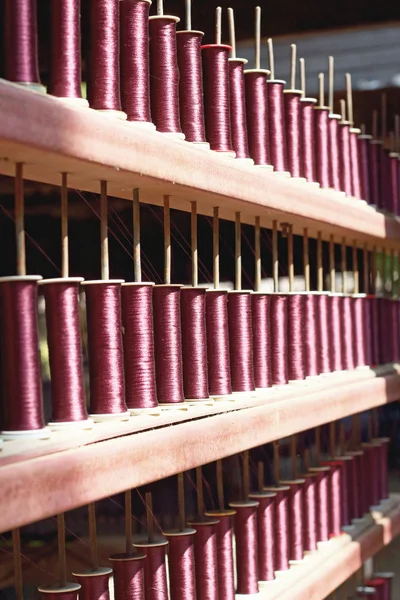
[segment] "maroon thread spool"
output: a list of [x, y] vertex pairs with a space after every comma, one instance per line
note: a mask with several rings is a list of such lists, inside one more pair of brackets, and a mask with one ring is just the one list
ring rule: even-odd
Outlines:
[[389, 151], [382, 145], [380, 148], [380, 204], [379, 208], [384, 212], [391, 212], [391, 183], [390, 164]]
[[218, 575], [217, 542], [217, 519], [206, 519], [203, 521], [191, 521], [187, 524], [192, 527], [196, 532], [194, 539], [195, 569], [196, 585], [196, 597], [199, 599], [218, 600]]
[[126, 116], [121, 109], [120, 84], [120, 34], [119, 30], [120, 16], [120, 0], [90, 0], [90, 13], [91, 35], [90, 45], [91, 49], [87, 93], [90, 108], [105, 112], [125, 120]]
[[400, 359], [400, 331], [399, 308], [399, 301], [396, 299], [391, 299], [390, 302], [391, 321], [392, 341], [392, 353], [391, 362], [398, 362]]
[[145, 410], [151, 411], [158, 406], [155, 373], [153, 322], [153, 284], [143, 283], [124, 283], [121, 289], [121, 304], [124, 352], [125, 388], [127, 409], [133, 414]]
[[79, 600], [110, 600], [109, 587], [109, 579], [113, 572], [111, 568], [98, 568], [95, 570], [89, 570], [76, 573], [72, 573], [76, 580], [81, 585], [81, 589], [79, 593]]
[[39, 75], [38, 56], [37, 11], [37, 4], [36, 0], [6, 0], [4, 4], [4, 22], [6, 26], [4, 30], [5, 54], [5, 79], [28, 87], [44, 93], [45, 89], [41, 84]]
[[371, 139], [369, 147], [370, 163], [370, 176], [371, 198], [371, 204], [377, 208], [381, 208], [381, 182], [380, 184], [381, 176], [380, 170], [381, 166], [381, 157], [383, 146], [383, 141], [375, 139]]
[[322, 188], [330, 188], [330, 167], [329, 144], [329, 107], [319, 106], [313, 106], [314, 113], [315, 143], [316, 165], [316, 178]]
[[301, 122], [301, 156], [302, 166], [301, 175], [310, 183], [317, 183], [315, 146], [314, 107], [317, 101], [315, 98], [300, 98]]
[[224, 565], [224, 567], [218, 571], [218, 587], [219, 599], [223, 598], [227, 600], [235, 600], [234, 568], [233, 551], [233, 518], [236, 513], [232, 510], [220, 510], [216, 511], [207, 511], [205, 517], [214, 517], [219, 521], [216, 525], [217, 545], [217, 559], [218, 565]]
[[267, 388], [272, 386], [271, 359], [271, 355], [270, 338], [271, 334], [270, 325], [270, 306], [271, 296], [261, 293], [254, 293], [251, 295], [252, 301], [252, 319], [253, 341], [254, 372], [255, 388]]
[[305, 479], [304, 488], [304, 524], [303, 531], [304, 553], [317, 551], [317, 482], [318, 474], [309, 472], [301, 476]]
[[205, 113], [206, 138], [209, 143], [212, 150], [219, 152], [230, 153], [234, 156], [232, 144], [231, 127], [230, 103], [229, 80], [229, 53], [231, 50], [231, 46], [220, 44], [209, 44], [201, 46], [201, 50], [203, 69], [204, 101]]
[[304, 330], [305, 360], [305, 372], [307, 377], [313, 377], [319, 375], [319, 371], [317, 347], [317, 323], [318, 301], [318, 293], [307, 293], [305, 296], [304, 316], [305, 322]]
[[275, 506], [275, 572], [286, 571], [289, 569], [289, 494], [290, 490], [289, 486], [284, 486], [279, 485], [272, 487], [265, 487], [263, 491], [275, 493], [276, 495], [274, 502]]
[[271, 294], [271, 359], [272, 381], [272, 385], [282, 385], [288, 383], [288, 296], [281, 294]]
[[207, 290], [206, 297], [206, 316], [207, 338], [207, 345], [209, 384], [209, 389], [210, 395], [218, 397], [232, 394], [230, 363], [229, 337], [228, 328], [228, 295], [226, 291], [220, 290]]
[[270, 154], [269, 128], [268, 105], [268, 89], [267, 78], [269, 74], [269, 70], [251, 69], [244, 71], [245, 84], [246, 106], [247, 126], [249, 149], [249, 153], [256, 166], [272, 168]]
[[392, 152], [389, 154], [390, 168], [390, 179], [391, 201], [391, 212], [395, 215], [399, 215], [400, 202], [399, 193], [399, 174], [398, 170], [399, 158], [399, 154]]
[[339, 124], [339, 136], [340, 158], [341, 188], [341, 189], [347, 196], [351, 197], [353, 192], [352, 181], [351, 164], [350, 131], [351, 125], [349, 122], [342, 119]]
[[207, 357], [206, 322], [206, 290], [201, 288], [182, 288], [181, 293], [181, 315], [182, 337], [183, 377], [184, 395], [187, 400], [209, 399], [208, 380]]
[[366, 365], [371, 366], [372, 364], [372, 340], [373, 336], [372, 323], [371, 313], [370, 296], [365, 295], [363, 303], [363, 317], [364, 345], [365, 359]]
[[182, 130], [188, 142], [203, 144], [206, 142], [203, 91], [203, 81], [201, 51], [201, 45], [204, 33], [200, 31], [188, 30], [177, 32], [177, 57], [180, 76], [179, 89], [179, 93], [180, 115]]
[[304, 342], [304, 328], [305, 306], [305, 295], [297, 293], [290, 293], [287, 298], [288, 320], [288, 377], [290, 381], [297, 381], [304, 380], [306, 376], [305, 347]]
[[303, 530], [304, 514], [304, 487], [305, 479], [295, 479], [297, 480], [281, 481], [280, 484], [289, 488], [287, 493], [288, 499], [289, 529], [289, 560], [297, 562], [303, 560], [304, 556], [304, 534]]
[[361, 196], [368, 204], [372, 204], [370, 179], [371, 177], [371, 152], [370, 148], [372, 137], [371, 135], [361, 134], [358, 137], [358, 150], [360, 165]]
[[302, 172], [301, 145], [301, 100], [302, 92], [298, 90], [284, 90], [285, 126], [286, 124], [287, 153], [288, 169], [292, 177], [297, 178], [303, 177]]
[[194, 536], [197, 532], [193, 529], [186, 529], [182, 531], [178, 531], [163, 532], [167, 538], [169, 543], [168, 566], [169, 578], [169, 589], [171, 598], [179, 598], [179, 600], [193, 600], [196, 596], [195, 562], [194, 543]]
[[2, 379], [1, 427], [5, 436], [10, 439], [26, 436], [33, 436], [41, 438], [50, 437], [44, 423], [39, 344], [39, 338], [37, 314], [38, 286], [39, 276], [17, 276], [0, 278], [0, 332]]
[[[375, 503], [374, 501], [377, 489], [378, 472], [379, 464], [376, 458], [376, 452], [377, 444], [373, 442], [368, 442], [366, 443], [362, 443], [362, 447], [364, 454], [363, 459], [364, 465], [363, 463], [364, 472], [367, 477], [367, 485], [364, 486], [363, 496], [364, 500], [363, 499], [364, 512], [368, 512]], [[379, 504], [379, 497], [378, 502]]]
[[260, 582], [270, 581], [275, 579], [275, 504], [276, 492], [259, 492], [249, 494], [249, 499], [259, 502], [257, 510], [257, 536], [258, 558], [258, 577]]
[[377, 590], [378, 594], [377, 596], [378, 600], [390, 600], [390, 596], [388, 594], [389, 591], [388, 586], [388, 580], [374, 576], [365, 582], [366, 586], [374, 588]]
[[329, 329], [331, 356], [331, 365], [332, 371], [339, 371], [343, 370], [342, 351], [341, 326], [341, 294], [332, 293], [329, 297], [330, 309]]
[[170, 405], [184, 403], [182, 348], [181, 321], [180, 299], [181, 285], [155, 285], [153, 293], [154, 328], [154, 339], [158, 341], [155, 345], [155, 356], [157, 391], [159, 403]]
[[353, 459], [351, 456], [346, 455], [344, 456], [339, 456], [334, 459], [338, 464], [340, 468], [341, 474], [341, 490], [340, 505], [341, 525], [346, 526], [350, 525], [351, 519], [349, 513], [349, 489], [348, 482], [349, 476], [350, 464]]
[[379, 500], [385, 500], [389, 498], [388, 466], [388, 445], [390, 441], [390, 438], [377, 438], [372, 441], [379, 445], [379, 455], [378, 453], [379, 466], [378, 470], [379, 476]]
[[53, 586], [51, 585], [37, 588], [40, 594], [41, 594], [42, 600], [78, 600], [79, 591], [81, 590], [81, 585], [76, 583], [68, 583], [64, 586]]
[[330, 310], [330, 294], [326, 292], [316, 296], [317, 300], [317, 340], [318, 362], [318, 370], [320, 374], [324, 374], [332, 372], [330, 345], [330, 317], [331, 319]]
[[379, 330], [379, 311], [378, 298], [370, 294], [367, 298], [367, 311], [368, 317], [367, 317], [371, 327], [371, 366], [376, 366], [380, 364], [380, 345], [379, 341], [380, 337]]
[[339, 192], [341, 191], [340, 174], [340, 163], [339, 140], [339, 122], [341, 119], [341, 115], [330, 113], [329, 116], [329, 134], [330, 174], [330, 187]]
[[386, 298], [377, 298], [379, 321], [379, 355], [381, 364], [387, 364], [391, 362], [392, 356], [392, 325], [389, 318], [390, 312], [390, 300]]
[[109, 557], [113, 567], [114, 591], [114, 596], [115, 600], [128, 600], [131, 598], [143, 599], [145, 591], [144, 586], [144, 566], [146, 562], [146, 558], [144, 554], [116, 554]]
[[381, 487], [380, 482], [380, 470], [381, 450], [381, 446], [380, 441], [374, 440], [370, 443], [372, 447], [370, 451], [370, 495], [371, 499], [370, 506], [377, 506], [380, 502], [380, 491]]
[[342, 477], [341, 462], [335, 460], [331, 461], [323, 461], [320, 465], [331, 467], [328, 476], [329, 504], [329, 530], [330, 536], [337, 536], [341, 534], [341, 530], [342, 520], [341, 516], [342, 494]]
[[391, 600], [392, 585], [392, 581], [395, 576], [396, 575], [392, 572], [377, 572], [373, 573], [373, 578], [377, 578], [382, 579], [384, 580], [386, 584], [385, 589], [383, 596], [383, 600]]
[[352, 298], [352, 316], [353, 328], [354, 350], [354, 357], [355, 367], [363, 367], [367, 365], [366, 347], [365, 338], [365, 326], [366, 312], [365, 308], [366, 296], [365, 294], [355, 294]]
[[122, 109], [127, 115], [128, 121], [145, 125], [150, 128], [155, 128], [151, 122], [150, 93], [149, 32], [149, 13], [151, 2], [147, 0], [120, 0], [121, 51], [120, 55], [121, 63], [121, 95]]
[[341, 333], [342, 331], [342, 349], [343, 365], [346, 370], [351, 370], [355, 368], [353, 331], [354, 332], [353, 322], [352, 301], [352, 297], [344, 294], [341, 298], [342, 310]]
[[359, 200], [363, 200], [361, 189], [361, 178], [360, 161], [358, 143], [358, 137], [361, 132], [361, 130], [357, 128], [351, 127], [349, 132], [350, 134], [350, 153], [351, 167], [352, 189], [352, 196]]
[[234, 517], [234, 526], [236, 541], [236, 556], [237, 584], [236, 591], [237, 595], [257, 594], [259, 590], [258, 585], [258, 555], [257, 532], [257, 510], [259, 505], [258, 501], [246, 501], [244, 502], [233, 502], [228, 505], [237, 512]]
[[231, 132], [233, 149], [236, 155], [236, 159], [250, 159], [247, 128], [245, 83], [244, 76], [244, 66], [249, 62], [245, 59], [235, 58], [229, 58], [229, 78], [230, 100]]
[[252, 323], [252, 315], [251, 308], [252, 302], [251, 293], [244, 291], [232, 291], [228, 293], [228, 314], [229, 336], [230, 359], [232, 388], [232, 392], [249, 392], [254, 391], [255, 387], [254, 380], [253, 354]]
[[[135, 541], [134, 547], [139, 549], [145, 556], [144, 565], [144, 592], [143, 596], [148, 600], [168, 600], [168, 586], [166, 568], [166, 553], [168, 545], [168, 541], [162, 539], [153, 542], [145, 541]], [[125, 600], [129, 600], [130, 596]]]
[[150, 43], [150, 86], [151, 112], [154, 123], [158, 132], [173, 134], [177, 137], [184, 139], [184, 135], [181, 128], [179, 100], [179, 70], [177, 56], [176, 25], [181, 20], [177, 17], [168, 15], [158, 15], [149, 17]]
[[267, 79], [268, 91], [267, 95], [268, 101], [268, 108], [269, 130], [270, 143], [271, 163], [274, 167], [274, 171], [280, 173], [289, 175], [288, 171], [287, 150], [286, 130], [285, 119], [284, 94], [284, 87], [286, 83], [284, 80], [277, 80]]
[[52, 429], [56, 429], [71, 425], [82, 428], [92, 428], [87, 416], [82, 350], [81, 329], [79, 311], [79, 284], [84, 280], [80, 278], [60, 278], [42, 281], [46, 310], [46, 322], [51, 380], [52, 422]]
[[80, 0], [52, 0], [51, 5], [51, 52], [50, 77], [48, 93], [59, 98], [84, 106], [88, 106], [88, 102], [82, 98], [81, 79], [81, 65]]
[[346, 452], [346, 456], [350, 456], [353, 460], [348, 463], [348, 480], [347, 480], [349, 499], [349, 516], [350, 520], [361, 518], [363, 515], [363, 510], [361, 494], [360, 490], [361, 490], [363, 483], [361, 476], [363, 457], [363, 451], [353, 451], [351, 452]]
[[324, 542], [329, 540], [329, 475], [330, 467], [326, 466], [322, 466], [320, 467], [316, 467], [310, 468], [310, 473], [315, 474], [316, 478], [317, 515], [317, 542]]
[[121, 284], [124, 280], [96, 280], [83, 282], [86, 299], [87, 329], [90, 387], [90, 402], [89, 413], [95, 422], [113, 419], [119, 419], [126, 420], [129, 416], [125, 401], [125, 384], [122, 327], [121, 314]]

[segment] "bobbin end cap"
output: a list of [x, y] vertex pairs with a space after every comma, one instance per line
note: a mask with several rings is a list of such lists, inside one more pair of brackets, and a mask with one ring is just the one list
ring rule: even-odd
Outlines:
[[112, 573], [112, 569], [107, 567], [99, 567], [96, 569], [89, 569], [84, 571], [78, 572], [74, 572], [71, 574], [75, 577], [98, 577], [106, 575], [111, 575]]
[[205, 519], [201, 516], [197, 516], [187, 521], [188, 525], [193, 527], [197, 527], [215, 525], [219, 523], [219, 520], [215, 518], [209, 518]]
[[64, 586], [50, 585], [38, 587], [38, 591], [41, 593], [47, 593], [51, 594], [58, 593], [72, 592], [76, 591], [77, 592], [81, 589], [81, 585], [77, 583], [68, 583]]
[[133, 554], [119, 553], [121, 554], [116, 554], [109, 556], [109, 560], [111, 561], [118, 562], [128, 562], [133, 561], [142, 560], [146, 558], [146, 554]]
[[155, 536], [153, 540], [151, 541], [150, 542], [147, 536], [143, 537], [134, 538], [133, 541], [133, 546], [136, 547], [140, 548], [159, 547], [168, 545], [168, 542], [163, 536], [159, 535], [160, 536]]
[[187, 536], [196, 534], [196, 530], [195, 530], [191, 528], [186, 528], [182, 530], [177, 529], [165, 531], [161, 532], [167, 537], [174, 537]]

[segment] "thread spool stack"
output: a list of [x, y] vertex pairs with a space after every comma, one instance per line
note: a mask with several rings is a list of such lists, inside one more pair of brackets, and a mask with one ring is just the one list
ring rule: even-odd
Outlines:
[[269, 129], [271, 160], [275, 172], [287, 176], [291, 175], [288, 171], [286, 130], [284, 100], [284, 87], [286, 83], [284, 80], [275, 79], [275, 65], [272, 39], [268, 39], [268, 49], [270, 73], [270, 79], [267, 80], [268, 86], [268, 107]]
[[302, 96], [300, 99], [301, 123], [300, 133], [301, 137], [301, 162], [302, 166], [301, 173], [308, 183], [320, 187], [317, 180], [315, 146], [314, 106], [318, 101], [314, 98], [307, 97], [306, 90], [305, 59], [299, 58], [300, 68], [300, 76]]
[[301, 99], [303, 95], [303, 91], [296, 88], [296, 69], [297, 53], [296, 44], [291, 44], [291, 64], [290, 89], [284, 90], [284, 98], [285, 118], [288, 160], [288, 169], [292, 178], [300, 179], [304, 181], [306, 179], [302, 177], [301, 152]]

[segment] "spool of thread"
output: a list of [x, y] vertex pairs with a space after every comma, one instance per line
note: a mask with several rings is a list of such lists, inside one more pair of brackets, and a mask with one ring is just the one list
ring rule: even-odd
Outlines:
[[224, 152], [234, 154], [232, 143], [231, 128], [230, 102], [229, 83], [229, 53], [231, 50], [231, 46], [220, 44], [209, 44], [201, 46], [202, 61], [203, 65], [204, 97], [206, 136], [212, 150], [219, 152]]
[[314, 106], [315, 146], [317, 180], [322, 188], [330, 188], [330, 167], [329, 144], [329, 108], [321, 106]]
[[281, 294], [271, 294], [271, 359], [272, 381], [272, 385], [280, 385], [288, 383], [288, 296]]
[[352, 188], [352, 195], [359, 200], [363, 200], [364, 199], [361, 192], [361, 179], [360, 162], [358, 144], [358, 137], [362, 130], [352, 127], [350, 130], [350, 150], [351, 166]]
[[207, 511], [205, 514], [206, 517], [214, 517], [219, 521], [216, 525], [217, 545], [217, 564], [224, 566], [218, 570], [218, 590], [219, 598], [223, 598], [227, 600], [235, 600], [234, 568], [233, 549], [233, 518], [236, 512], [232, 510], [221, 510], [217, 511]]
[[354, 329], [353, 322], [352, 297], [344, 294], [341, 298], [342, 310], [341, 312], [342, 316], [341, 330], [342, 334], [342, 349], [343, 365], [345, 369], [350, 370], [355, 369], [354, 346], [355, 347], [353, 335]]
[[317, 484], [316, 480], [318, 477], [318, 473], [307, 473], [303, 475], [305, 480], [304, 487], [304, 549], [305, 553], [309, 552], [313, 552], [317, 550]]
[[383, 146], [382, 140], [372, 139], [369, 146], [370, 154], [370, 168], [371, 202], [375, 207], [380, 208], [381, 206], [381, 184], [380, 182], [381, 154]]
[[268, 91], [267, 76], [270, 74], [268, 70], [251, 69], [244, 71], [245, 83], [247, 125], [249, 149], [249, 153], [256, 166], [271, 167], [269, 132], [268, 103]]
[[168, 565], [169, 579], [170, 597], [182, 600], [191, 600], [196, 597], [195, 563], [194, 544], [194, 536], [197, 532], [193, 529], [186, 529], [182, 531], [163, 532], [167, 538], [169, 543]]
[[97, 280], [83, 282], [86, 299], [87, 329], [90, 387], [90, 405], [89, 412], [94, 421], [100, 421], [112, 419], [127, 419], [129, 415], [125, 401], [125, 385], [121, 309], [121, 284], [124, 280]]
[[367, 320], [371, 325], [371, 366], [376, 366], [380, 364], [380, 344], [379, 321], [379, 311], [378, 300], [375, 296], [369, 295], [367, 298]]
[[328, 473], [329, 507], [329, 530], [330, 536], [337, 536], [341, 534], [342, 516], [341, 517], [342, 494], [342, 466], [339, 461], [333, 460], [335, 461], [327, 461], [321, 462], [322, 466], [329, 466], [330, 470]]
[[[374, 504], [374, 498], [377, 488], [377, 481], [379, 477], [378, 472], [379, 464], [376, 460], [376, 444], [373, 442], [362, 443], [363, 457], [363, 470], [367, 478], [368, 484], [364, 486], [363, 495], [363, 504], [364, 512], [367, 513]], [[378, 502], [379, 504], [379, 497]]]
[[36, 0], [6, 0], [4, 4], [4, 21], [7, 25], [4, 29], [5, 55], [5, 79], [28, 87], [44, 93], [45, 89], [41, 84], [39, 75], [38, 56], [37, 11], [37, 4]]
[[51, 5], [51, 49], [50, 80], [48, 90], [49, 94], [85, 106], [89, 104], [82, 97], [81, 74], [81, 45], [80, 22], [80, 0], [52, 0]]
[[306, 376], [305, 347], [304, 340], [305, 297], [304, 294], [294, 293], [288, 295], [287, 299], [288, 317], [288, 376], [289, 380], [294, 381], [304, 380]]
[[180, 115], [182, 130], [187, 141], [194, 143], [206, 143], [203, 90], [203, 81], [201, 51], [201, 45], [204, 33], [200, 31], [188, 30], [177, 32], [177, 54], [180, 77], [179, 86], [179, 93]]
[[275, 572], [286, 571], [289, 569], [289, 494], [290, 490], [289, 486], [278, 486], [263, 489], [265, 491], [277, 494], [274, 501], [275, 507]]
[[372, 320], [370, 312], [370, 297], [366, 295], [364, 298], [363, 312], [364, 316], [364, 347], [365, 359], [366, 365], [371, 366], [372, 364], [372, 340], [373, 336], [372, 327]]
[[358, 137], [358, 150], [360, 165], [361, 196], [368, 204], [372, 204], [370, 179], [371, 179], [371, 149], [370, 149], [372, 137], [371, 135], [361, 134]]
[[374, 440], [371, 444], [372, 444], [372, 448], [370, 451], [370, 461], [371, 465], [370, 478], [370, 484], [369, 486], [371, 495], [370, 497], [371, 499], [370, 506], [375, 506], [379, 504], [381, 499], [380, 488], [380, 472], [379, 474], [380, 466], [380, 458], [381, 450], [379, 441]]
[[391, 362], [399, 362], [400, 358], [400, 330], [399, 307], [399, 299], [391, 299], [390, 304], [391, 313], [390, 320], [391, 318], [392, 334], [392, 351]]
[[40, 361], [39, 350], [39, 337], [37, 315], [37, 302], [38, 290], [37, 283], [41, 278], [40, 276], [0, 277], [0, 344], [2, 372], [2, 392], [1, 423], [4, 436], [11, 438], [29, 435], [46, 439], [49, 435], [44, 423]]
[[330, 165], [330, 187], [339, 192], [341, 191], [340, 174], [340, 163], [339, 140], [339, 121], [341, 120], [341, 116], [337, 114], [329, 113], [329, 143]]
[[79, 284], [84, 280], [81, 278], [61, 278], [42, 281], [46, 310], [46, 322], [51, 381], [52, 419], [53, 428], [80, 424], [85, 427], [91, 427], [87, 414], [82, 353], [81, 327], [79, 313]]
[[390, 600], [390, 596], [388, 594], [389, 590], [388, 589], [388, 581], [384, 579], [377, 577], [372, 577], [365, 582], [365, 585], [376, 589], [378, 593], [377, 596], [378, 600]]
[[298, 178], [302, 177], [301, 142], [301, 100], [302, 92], [299, 90], [284, 90], [285, 123], [286, 125], [287, 152], [288, 164], [288, 169], [292, 177]]
[[120, 66], [119, 62], [120, 52], [120, 34], [119, 29], [120, 17], [119, 10], [120, 0], [91, 0], [90, 4], [91, 10], [90, 14], [91, 34], [90, 50], [91, 49], [87, 91], [90, 107], [100, 111], [106, 111], [110, 115], [123, 119], [127, 116], [121, 111], [120, 86]]
[[317, 295], [317, 341], [318, 363], [318, 372], [323, 374], [332, 372], [333, 368], [331, 357], [331, 342], [329, 333], [331, 329], [330, 322], [331, 317], [330, 310], [331, 303], [330, 300], [330, 294], [326, 292]]
[[392, 356], [392, 325], [388, 317], [390, 314], [390, 300], [386, 298], [377, 298], [379, 321], [379, 356], [381, 364], [387, 364], [391, 362]]
[[353, 338], [355, 343], [353, 352], [354, 356], [355, 367], [363, 367], [368, 364], [366, 360], [366, 343], [364, 335], [365, 333], [365, 328], [366, 312], [365, 308], [366, 294], [355, 294], [352, 298], [352, 304], [351, 302], [352, 310], [353, 334]]
[[329, 540], [329, 475], [330, 467], [326, 466], [323, 466], [310, 468], [311, 473], [315, 474], [316, 478], [317, 513], [317, 542], [324, 542]]
[[253, 342], [254, 372], [255, 388], [267, 388], [272, 386], [271, 359], [271, 348], [270, 344], [271, 338], [270, 313], [270, 304], [271, 296], [263, 293], [254, 293], [251, 295], [252, 301], [252, 320]]
[[257, 532], [257, 511], [259, 503], [255, 501], [249, 501], [245, 502], [233, 502], [228, 505], [237, 512], [234, 517], [234, 527], [236, 539], [236, 543], [237, 593], [246, 595], [258, 593], [258, 555]]
[[155, 285], [153, 293], [154, 327], [154, 339], [158, 341], [155, 345], [155, 355], [157, 394], [159, 402], [165, 404], [178, 404], [184, 402], [183, 379], [182, 350], [181, 319], [180, 300], [181, 285]]
[[166, 540], [162, 539], [154, 542], [144, 541], [135, 541], [134, 546], [136, 548], [146, 556], [144, 563], [144, 597], [148, 600], [168, 600], [168, 586], [166, 568], [166, 554], [168, 543]]
[[390, 164], [389, 151], [382, 145], [380, 148], [380, 162], [379, 160], [380, 168], [380, 204], [379, 208], [384, 212], [391, 212], [391, 191], [390, 186], [391, 182], [390, 177]]
[[350, 136], [350, 130], [351, 124], [347, 121], [341, 120], [339, 124], [339, 133], [340, 155], [341, 190], [348, 196], [352, 196], [353, 189], [352, 184], [351, 161]]
[[295, 479], [297, 480], [283, 481], [279, 482], [284, 486], [288, 486], [289, 488], [288, 493], [289, 535], [289, 561], [302, 561], [304, 557], [303, 529], [304, 515], [304, 479]]
[[230, 359], [232, 388], [232, 392], [249, 392], [255, 390], [254, 378], [253, 355], [252, 322], [252, 317], [251, 308], [252, 302], [251, 293], [244, 291], [232, 291], [228, 293], [228, 314], [229, 336]]
[[271, 162], [276, 172], [283, 173], [288, 173], [287, 151], [286, 128], [285, 119], [284, 92], [285, 81], [281, 80], [267, 80], [268, 88], [267, 99], [268, 97], [268, 108], [269, 128], [270, 144]]
[[388, 468], [388, 445], [390, 441], [390, 438], [386, 438], [377, 438], [372, 441], [379, 443], [379, 467], [378, 471], [379, 475], [379, 482], [380, 490], [379, 492], [380, 500], [385, 500], [389, 498]]
[[215, 518], [202, 521], [191, 521], [187, 523], [197, 532], [194, 538], [195, 567], [196, 585], [196, 597], [200, 600], [218, 600], [218, 594], [219, 590], [218, 585], [217, 532], [217, 526], [218, 522]]
[[341, 294], [331, 293], [329, 297], [330, 308], [329, 331], [331, 354], [331, 367], [333, 371], [339, 371], [343, 370], [342, 351], [341, 326]]
[[317, 345], [317, 323], [318, 301], [318, 293], [308, 293], [305, 295], [304, 308], [304, 328], [305, 362], [305, 372], [307, 377], [313, 377], [319, 375], [319, 371]]
[[179, 95], [179, 70], [177, 58], [176, 26], [180, 19], [174, 16], [166, 15], [157, 15], [149, 17], [150, 43], [150, 83], [151, 113], [157, 131], [172, 134], [176, 137], [184, 139], [181, 127], [180, 118]]
[[220, 290], [207, 290], [206, 297], [206, 315], [207, 337], [207, 345], [209, 384], [209, 391], [211, 396], [223, 396], [232, 394], [231, 379], [229, 342], [228, 325], [228, 295], [226, 291]]
[[134, 414], [138, 411], [153, 409], [158, 406], [155, 375], [154, 340], [153, 333], [153, 284], [141, 283], [124, 283], [121, 289], [121, 304], [123, 333], [126, 403], [129, 411]]
[[230, 100], [231, 129], [232, 141], [232, 146], [237, 159], [250, 159], [247, 129], [246, 110], [245, 84], [244, 77], [244, 66], [248, 61], [244, 59], [236, 58], [229, 58], [229, 78]]
[[145, 591], [144, 586], [144, 566], [146, 563], [146, 556], [143, 554], [116, 554], [109, 557], [109, 559], [113, 565], [114, 595], [115, 600], [143, 600]]
[[183, 377], [184, 395], [186, 399], [209, 399], [208, 380], [207, 356], [206, 321], [206, 290], [201, 288], [182, 288], [181, 293], [181, 316], [182, 338], [183, 370]]
[[349, 513], [349, 487], [348, 482], [349, 478], [350, 464], [354, 457], [343, 455], [345, 456], [341, 456], [335, 457], [335, 461], [339, 464], [341, 472], [341, 499], [340, 503], [341, 525], [346, 526], [350, 525], [351, 519]]
[[109, 600], [110, 597], [109, 592], [109, 580], [113, 570], [109, 568], [97, 568], [99, 569], [75, 573], [72, 573], [76, 580], [81, 585], [81, 589], [79, 595], [80, 600]]
[[301, 122], [301, 146], [302, 176], [310, 183], [317, 183], [315, 147], [314, 111], [314, 107], [317, 101], [313, 98], [300, 98]]
[[259, 502], [257, 510], [257, 536], [258, 558], [258, 577], [260, 582], [270, 581], [275, 579], [275, 503], [276, 493], [271, 492], [250, 493], [249, 499]]
[[74, 583], [69, 583], [66, 585], [61, 587], [59, 586], [53, 586], [51, 585], [47, 586], [39, 587], [38, 590], [43, 600], [77, 600], [79, 592], [81, 589], [81, 585]]
[[399, 211], [400, 207], [399, 202], [399, 183], [398, 179], [399, 175], [398, 170], [399, 159], [399, 155], [394, 152], [389, 153], [390, 169], [390, 178], [391, 200], [391, 211], [395, 216], [399, 215]]
[[346, 455], [351, 457], [352, 461], [348, 463], [348, 479], [347, 481], [349, 497], [349, 516], [350, 520], [361, 518], [363, 513], [362, 508], [362, 501], [360, 497], [360, 490], [363, 483], [361, 482], [359, 469], [363, 454], [361, 451], [346, 452]]
[[150, 93], [149, 34], [149, 20], [150, 0], [120, 0], [121, 46], [121, 93], [122, 109], [127, 115], [128, 121], [154, 128], [151, 122]]
[[373, 573], [373, 577], [376, 578], [383, 579], [386, 583], [386, 587], [385, 591], [384, 600], [391, 600], [392, 585], [392, 581], [395, 576], [396, 575], [392, 572], [387, 572], [381, 571], [383, 572], [377, 572]]

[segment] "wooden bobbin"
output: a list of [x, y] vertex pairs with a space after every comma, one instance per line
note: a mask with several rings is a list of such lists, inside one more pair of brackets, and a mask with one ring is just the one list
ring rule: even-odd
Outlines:
[[44, 599], [47, 595], [60, 594], [75, 594], [77, 598], [82, 586], [77, 583], [68, 583], [62, 586], [52, 585], [38, 587], [38, 590], [42, 595]]

